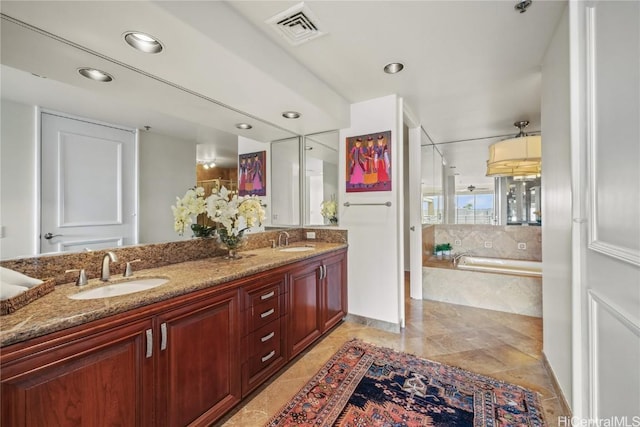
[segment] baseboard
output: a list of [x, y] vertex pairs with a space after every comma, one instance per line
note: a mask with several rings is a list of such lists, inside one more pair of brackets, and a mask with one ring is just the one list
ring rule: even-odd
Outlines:
[[393, 323], [375, 319], [373, 319], [362, 316], [352, 314], [348, 313], [344, 320], [360, 324], [383, 330], [388, 332], [397, 333], [401, 333], [401, 328], [400, 324]]
[[556, 395], [562, 408], [564, 414], [569, 414], [570, 417], [572, 413], [570, 406], [567, 401], [563, 393], [556, 376], [553, 370], [550, 365], [546, 355], [543, 350], [542, 354], [544, 367], [547, 372], [550, 379]]

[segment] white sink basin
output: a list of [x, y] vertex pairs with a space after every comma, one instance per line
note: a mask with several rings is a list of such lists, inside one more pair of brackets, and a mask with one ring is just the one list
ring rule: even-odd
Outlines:
[[300, 252], [311, 251], [315, 249], [314, 247], [310, 247], [304, 246], [306, 247], [289, 247], [282, 249], [279, 250], [282, 252]]
[[145, 279], [136, 279], [129, 281], [113, 284], [109, 284], [96, 288], [80, 292], [69, 296], [70, 299], [81, 300], [106, 298], [134, 293], [151, 289], [162, 285], [168, 282], [168, 279], [160, 278], [147, 278]]

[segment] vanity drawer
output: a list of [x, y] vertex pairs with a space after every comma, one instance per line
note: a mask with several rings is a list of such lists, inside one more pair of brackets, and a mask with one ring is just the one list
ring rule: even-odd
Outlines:
[[282, 351], [283, 347], [281, 337], [281, 320], [277, 319], [261, 328], [250, 335], [249, 340], [250, 355], [248, 361], [248, 371], [249, 377], [252, 377], [275, 362], [282, 362]]
[[282, 295], [284, 288], [284, 279], [282, 279], [260, 286], [254, 289], [245, 290], [245, 308], [249, 309], [256, 306], [270, 301], [279, 299], [280, 295]]
[[263, 356], [269, 353], [270, 349], [281, 344], [281, 327], [282, 323], [280, 318], [279, 318], [265, 325], [249, 335], [248, 340], [248, 344], [249, 356], [251, 357], [262, 354]]
[[248, 319], [248, 331], [249, 333], [254, 331], [281, 317], [281, 298], [273, 298], [275, 299], [270, 299], [263, 303], [253, 306], [247, 311]]

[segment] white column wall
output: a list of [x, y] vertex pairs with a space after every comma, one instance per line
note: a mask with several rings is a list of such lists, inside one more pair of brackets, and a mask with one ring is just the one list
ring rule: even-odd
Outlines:
[[36, 107], [2, 99], [0, 109], [1, 114], [0, 161], [0, 191], [2, 195], [2, 202], [0, 206], [0, 227], [2, 227], [2, 235], [0, 239], [0, 259], [34, 255], [38, 252], [35, 236], [39, 229], [37, 210], [36, 181], [38, 177], [36, 155]]
[[543, 307], [543, 350], [568, 402], [572, 399], [571, 389], [572, 377], [572, 355], [571, 351], [572, 329], [572, 252], [571, 151], [569, 74], [569, 36], [568, 13], [566, 9], [544, 58], [542, 69], [542, 103], [541, 107], [542, 155], [542, 213]]
[[[400, 262], [402, 234], [402, 196], [402, 114], [397, 95], [388, 96], [353, 104], [351, 108], [351, 128], [340, 130], [339, 161], [339, 212], [340, 226], [347, 229], [349, 234], [349, 261], [348, 265], [349, 313], [355, 315], [390, 323], [400, 326], [401, 321], [400, 304], [400, 282], [403, 272], [403, 267]], [[392, 191], [357, 193], [346, 193], [346, 137], [391, 130]], [[383, 203], [391, 200], [393, 206], [358, 206], [344, 207], [343, 202], [358, 203]]]

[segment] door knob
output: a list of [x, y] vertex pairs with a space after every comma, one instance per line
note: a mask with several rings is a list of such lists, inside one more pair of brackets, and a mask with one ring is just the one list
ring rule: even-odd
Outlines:
[[48, 240], [53, 239], [51, 238], [62, 236], [61, 234], [55, 234], [55, 235], [49, 232], [44, 235], [44, 238]]
[[411, 231], [415, 231], [415, 226], [411, 226], [410, 229]]

